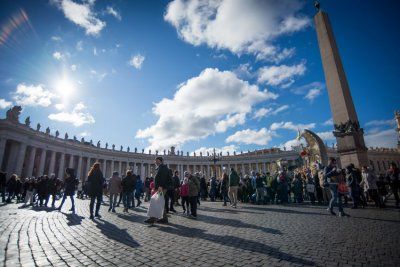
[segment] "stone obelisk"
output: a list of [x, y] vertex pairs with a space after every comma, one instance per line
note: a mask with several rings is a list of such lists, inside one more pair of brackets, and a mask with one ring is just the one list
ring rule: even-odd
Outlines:
[[327, 13], [319, 10], [319, 4], [317, 7], [317, 13], [314, 18], [320, 51], [325, 77], [334, 124], [334, 134], [336, 138], [338, 151], [342, 167], [352, 163], [357, 167], [368, 166], [367, 148], [364, 141], [363, 130], [360, 126], [357, 115], [350, 92], [349, 86], [347, 80], [329, 19]]

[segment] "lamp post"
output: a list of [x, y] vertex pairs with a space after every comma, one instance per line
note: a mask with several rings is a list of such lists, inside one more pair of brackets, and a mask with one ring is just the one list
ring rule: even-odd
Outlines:
[[213, 169], [214, 169], [213, 171], [216, 176], [216, 163], [221, 160], [220, 156], [216, 154], [215, 147], [213, 150], [213, 153], [209, 159], [212, 163], [213, 161]]

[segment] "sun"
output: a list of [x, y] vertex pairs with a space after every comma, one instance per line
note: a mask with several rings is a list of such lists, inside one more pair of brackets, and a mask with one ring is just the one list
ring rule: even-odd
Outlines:
[[67, 98], [71, 96], [75, 93], [76, 87], [74, 82], [72, 81], [67, 77], [63, 77], [57, 81], [56, 82], [56, 86], [55, 86], [57, 91], [63, 98]]

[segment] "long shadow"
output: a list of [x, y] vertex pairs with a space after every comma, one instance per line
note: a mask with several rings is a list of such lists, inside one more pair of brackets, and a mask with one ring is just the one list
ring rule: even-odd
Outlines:
[[242, 228], [260, 230], [266, 233], [278, 235], [282, 235], [282, 232], [278, 230], [270, 228], [255, 225], [247, 223], [245, 223], [240, 220], [224, 218], [210, 216], [202, 214], [198, 216], [197, 220], [206, 222], [207, 223], [215, 224], [220, 225], [228, 225], [237, 228]]
[[77, 213], [66, 213], [62, 212], [63, 215], [65, 215], [68, 222], [67, 223], [68, 226], [71, 226], [80, 225], [84, 217], [76, 214]]
[[132, 247], [137, 247], [141, 245], [133, 239], [129, 234], [126, 229], [122, 229], [116, 226], [116, 225], [101, 219], [95, 221], [96, 225], [96, 227], [100, 229], [101, 233], [103, 234], [110, 239], [114, 240], [125, 245]]
[[130, 222], [143, 223], [144, 220], [148, 218], [147, 217], [140, 215], [132, 213], [131, 214], [127, 213], [129, 214], [117, 214], [117, 217], [128, 221]]
[[220, 245], [243, 249], [251, 252], [255, 252], [266, 255], [289, 262], [304, 265], [315, 265], [315, 263], [311, 261], [302, 259], [286, 253], [282, 252], [278, 249], [262, 243], [255, 241], [245, 239], [234, 236], [226, 235], [222, 236], [206, 233], [205, 230], [173, 224], [169, 224], [169, 226], [165, 226], [157, 225], [159, 230], [167, 233], [174, 234], [180, 236], [192, 238], [197, 238], [220, 244]]
[[237, 214], [240, 213], [258, 214], [264, 214], [261, 212], [254, 212], [246, 210], [247, 211], [245, 211], [241, 209], [236, 209], [228, 208], [224, 209], [218, 208], [211, 208], [203, 206], [198, 210], [203, 210], [209, 212], [227, 213]]
[[313, 212], [309, 212], [293, 210], [289, 209], [277, 208], [259, 207], [243, 207], [243, 209], [252, 209], [257, 210], [274, 212], [290, 214], [305, 215], [310, 215], [327, 216], [331, 216], [328, 214]]

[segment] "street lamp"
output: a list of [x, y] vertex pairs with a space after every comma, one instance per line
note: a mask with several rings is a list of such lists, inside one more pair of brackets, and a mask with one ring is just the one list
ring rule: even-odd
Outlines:
[[221, 160], [221, 157], [220, 156], [216, 154], [216, 151], [214, 147], [213, 152], [213, 154], [209, 157], [209, 161], [213, 162], [214, 175], [215, 174], [216, 176], [216, 163]]

